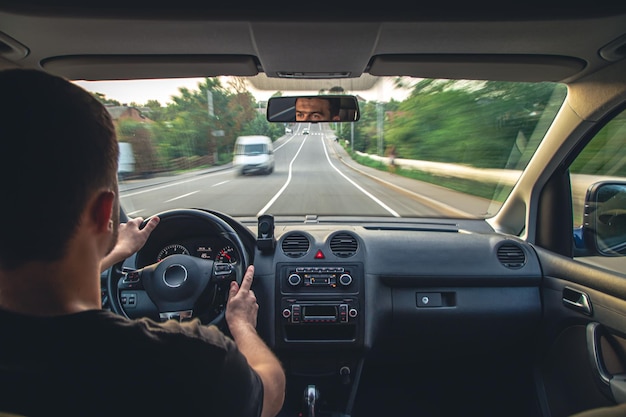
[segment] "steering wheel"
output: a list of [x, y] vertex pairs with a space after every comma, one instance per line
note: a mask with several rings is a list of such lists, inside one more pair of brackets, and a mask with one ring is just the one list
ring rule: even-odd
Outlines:
[[[157, 213], [161, 221], [144, 246], [149, 248], [150, 240], [158, 229], [166, 227], [170, 230], [180, 230], [179, 224], [191, 219], [205, 222], [233, 247], [240, 261], [235, 264], [224, 263], [182, 254], [175, 254], [167, 257], [158, 262], [130, 272], [123, 271], [121, 262], [109, 269], [107, 287], [112, 311], [128, 318], [150, 317], [158, 321], [164, 321], [170, 319], [182, 320], [197, 317], [205, 324], [223, 325], [225, 320], [225, 308], [230, 282], [234, 280], [240, 285], [249, 262], [247, 252], [241, 238], [227, 222], [212, 213], [197, 209], [179, 209]], [[143, 228], [149, 219], [145, 219], [140, 228]]]

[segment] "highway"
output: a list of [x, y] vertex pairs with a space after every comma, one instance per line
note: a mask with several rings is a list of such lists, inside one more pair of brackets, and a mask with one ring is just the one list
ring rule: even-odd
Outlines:
[[[436, 186], [365, 168], [352, 163], [352, 167], [347, 164], [347, 157], [339, 145], [332, 140], [332, 131], [324, 130], [325, 124], [311, 124], [309, 135], [300, 134], [301, 129], [276, 141], [274, 145], [276, 163], [274, 172], [269, 175], [238, 175], [233, 168], [199, 172], [146, 180], [134, 180], [120, 185], [121, 202], [128, 215], [145, 217], [168, 209], [189, 208], [206, 208], [223, 212], [235, 217], [256, 217], [262, 214], [271, 214], [275, 216], [298, 216], [313, 215], [417, 217], [482, 216], [488, 209], [488, 203], [484, 200], [458, 193], [446, 196], [446, 204], [439, 203], [449, 191]], [[473, 212], [465, 212], [469, 207]]]

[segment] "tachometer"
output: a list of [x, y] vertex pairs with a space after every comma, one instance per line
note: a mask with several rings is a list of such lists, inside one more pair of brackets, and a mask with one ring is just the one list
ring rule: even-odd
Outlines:
[[179, 244], [172, 244], [163, 248], [159, 253], [157, 257], [158, 262], [162, 260], [171, 255], [178, 254], [191, 255], [187, 248]]
[[238, 261], [237, 255], [235, 249], [231, 246], [226, 246], [219, 250], [216, 256], [215, 261], [225, 263], [236, 264]]

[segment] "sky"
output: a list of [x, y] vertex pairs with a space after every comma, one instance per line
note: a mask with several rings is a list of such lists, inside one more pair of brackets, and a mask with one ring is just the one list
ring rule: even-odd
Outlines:
[[172, 102], [171, 97], [178, 95], [180, 87], [186, 87], [191, 90], [198, 90], [198, 84], [204, 80], [204, 78], [189, 78], [187, 79], [138, 80], [106, 81], [76, 81], [75, 83], [90, 91], [104, 94], [106, 98], [118, 101], [123, 104], [128, 104], [132, 102], [139, 104], [144, 104], [150, 100], [157, 100], [162, 106]]
[[[204, 78], [188, 78], [186, 79], [137, 80], [105, 81], [75, 81], [76, 84], [92, 92], [104, 94], [107, 99], [117, 100], [122, 104], [129, 104], [133, 102], [141, 105], [150, 100], [157, 100], [162, 106], [172, 102], [171, 97], [179, 95], [179, 87], [185, 87], [191, 90], [197, 90], [199, 83], [204, 81]], [[376, 100], [389, 101], [389, 94], [380, 98], [374, 95], [385, 94], [380, 91], [374, 91], [373, 93], [365, 92], [351, 92], [351, 94], [357, 94], [368, 100]], [[249, 90], [255, 97], [257, 101], [265, 101], [275, 92], [271, 91], [260, 91], [249, 88]], [[393, 95], [396, 99], [401, 100], [405, 98], [408, 92], [401, 92], [396, 90]], [[310, 94], [312, 92], [304, 92], [290, 91], [287, 95]]]

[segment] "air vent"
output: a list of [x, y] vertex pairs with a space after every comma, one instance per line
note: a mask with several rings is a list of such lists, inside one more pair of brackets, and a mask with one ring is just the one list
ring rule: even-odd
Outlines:
[[355, 237], [348, 233], [338, 233], [332, 237], [330, 244], [331, 251], [335, 256], [343, 258], [347, 258], [353, 256], [356, 252], [358, 248], [358, 243]]
[[504, 244], [499, 247], [497, 252], [497, 256], [499, 260], [504, 266], [508, 268], [515, 269], [520, 268], [524, 266], [526, 261], [526, 257], [524, 252], [520, 246], [513, 244]]
[[306, 235], [300, 234], [291, 234], [284, 238], [282, 245], [282, 251], [288, 256], [294, 258], [298, 258], [304, 256], [308, 252], [309, 248], [309, 240]]

